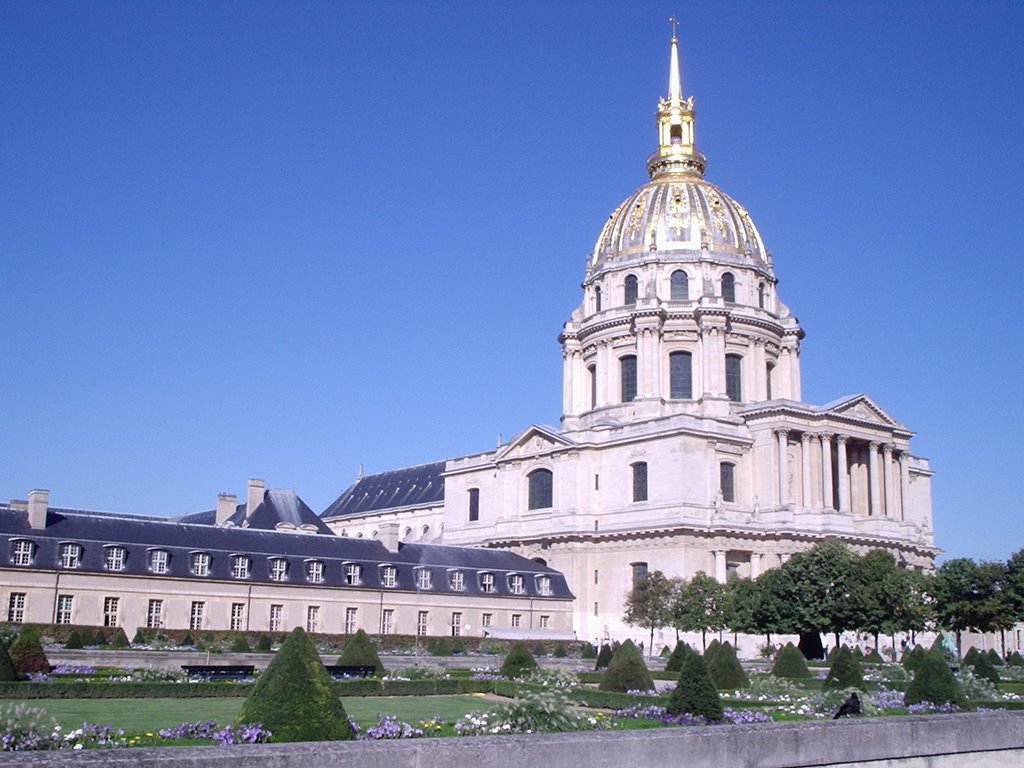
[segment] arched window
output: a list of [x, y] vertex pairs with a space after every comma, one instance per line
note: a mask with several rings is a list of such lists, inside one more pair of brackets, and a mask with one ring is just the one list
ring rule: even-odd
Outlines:
[[684, 301], [689, 300], [688, 287], [688, 276], [683, 270], [677, 270], [672, 273], [671, 278], [670, 299], [673, 301]]
[[473, 522], [479, 520], [479, 488], [470, 488], [468, 491], [468, 521]]
[[637, 462], [632, 465], [632, 486], [633, 484], [632, 499], [635, 502], [646, 501], [648, 497], [648, 468], [646, 462]]
[[637, 393], [637, 358], [634, 356], [626, 356], [620, 359], [621, 402], [630, 402], [636, 399]]
[[595, 286], [594, 292], [595, 302], [595, 313], [601, 312], [602, 308], [602, 292], [600, 286]]
[[636, 276], [632, 275], [628, 275], [625, 279], [624, 288], [624, 304], [628, 306], [635, 305], [638, 297], [638, 281]]
[[758, 304], [760, 309], [765, 309], [765, 286], [763, 282], [759, 283], [758, 290]]
[[742, 402], [742, 376], [741, 372], [742, 356], [734, 354], [727, 354], [725, 358], [726, 388], [726, 392], [728, 399], [734, 402]]
[[771, 400], [773, 397], [773, 375], [775, 366], [770, 362], [766, 364], [766, 399]]
[[720, 465], [720, 489], [723, 501], [728, 502], [735, 502], [736, 497], [735, 490], [735, 479], [734, 475], [735, 465], [728, 462], [722, 462]]
[[692, 356], [690, 352], [679, 351], [669, 353], [670, 399], [692, 399]]
[[588, 366], [590, 389], [590, 408], [597, 408], [597, 377], [596, 364]]
[[721, 279], [721, 290], [723, 301], [733, 303], [736, 301], [735, 285], [735, 279], [732, 273], [726, 272]]
[[528, 475], [528, 510], [551, 508], [553, 504], [553, 476], [551, 471], [543, 468], [535, 470]]

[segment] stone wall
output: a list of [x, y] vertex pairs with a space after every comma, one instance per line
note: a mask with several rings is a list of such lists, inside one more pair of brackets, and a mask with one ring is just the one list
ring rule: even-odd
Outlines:
[[0, 766], [17, 765], [57, 768], [204, 768], [214, 764], [222, 768], [400, 768], [484, 768], [498, 765], [520, 767], [543, 765], [548, 768], [665, 768], [684, 765], [688, 768], [752, 767], [763, 768], [803, 768], [807, 766], [853, 766], [872, 762], [872, 768], [1007, 768], [1024, 764], [1024, 711], [763, 724], [759, 725], [696, 727], [618, 732], [433, 739], [380, 742], [344, 742], [216, 747], [88, 751], [84, 752], [0, 753]]

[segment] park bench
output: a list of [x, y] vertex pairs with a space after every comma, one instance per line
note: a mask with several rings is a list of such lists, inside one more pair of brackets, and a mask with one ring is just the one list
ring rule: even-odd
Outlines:
[[340, 679], [356, 677], [364, 678], [373, 676], [376, 668], [372, 665], [324, 665], [332, 679]]
[[182, 665], [182, 669], [189, 678], [201, 678], [207, 680], [237, 680], [250, 678], [254, 676], [255, 669], [254, 665]]

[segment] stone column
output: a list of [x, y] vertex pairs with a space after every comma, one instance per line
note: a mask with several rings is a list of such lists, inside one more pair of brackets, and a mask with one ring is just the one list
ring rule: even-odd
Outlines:
[[884, 492], [884, 515], [888, 518], [896, 518], [893, 461], [893, 455], [894, 445], [887, 443], [882, 445], [883, 460], [882, 464], [883, 468]]
[[760, 575], [761, 557], [761, 553], [752, 552], [750, 555], [750, 578], [755, 579]]
[[869, 516], [879, 516], [881, 512], [881, 494], [879, 464], [879, 450], [880, 444], [877, 442], [870, 442], [868, 448], [868, 476], [870, 493], [869, 497], [870, 503]]
[[779, 485], [778, 502], [780, 506], [784, 507], [789, 504], [788, 491], [788, 430], [784, 429], [777, 429], [776, 432], [778, 447], [778, 481]]
[[909, 490], [908, 459], [908, 455], [901, 451], [898, 458], [898, 462], [900, 479], [900, 512], [899, 519], [904, 522], [909, 518], [908, 511], [908, 506], [910, 501]]
[[801, 465], [802, 473], [802, 503], [805, 508], [809, 508], [813, 506], [812, 492], [810, 447], [812, 437], [810, 433], [804, 432], [801, 436], [801, 457], [802, 461]]
[[822, 493], [823, 507], [827, 509], [834, 509], [832, 471], [831, 448], [831, 435], [822, 432], [819, 436], [821, 449], [822, 471]]
[[767, 399], [766, 359], [764, 341], [761, 339], [755, 339], [753, 343], [752, 352], [754, 371], [753, 383], [754, 385], [752, 399], [761, 400]]
[[846, 445], [849, 437], [845, 435], [836, 435], [838, 452], [837, 461], [839, 500], [839, 511], [847, 513], [851, 512], [850, 501], [850, 486], [849, 469], [847, 459]]
[[715, 579], [724, 584], [727, 579], [727, 575], [726, 552], [723, 550], [718, 550], [714, 552], [715, 560]]
[[609, 401], [608, 385], [610, 378], [615, 373], [610, 370], [610, 350], [607, 342], [600, 342], [597, 349], [596, 367], [597, 385], [596, 389], [597, 401], [596, 406], [602, 406], [607, 405]]

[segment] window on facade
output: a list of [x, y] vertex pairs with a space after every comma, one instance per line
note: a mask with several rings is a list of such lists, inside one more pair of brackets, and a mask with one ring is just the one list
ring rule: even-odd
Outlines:
[[385, 566], [381, 568], [381, 583], [383, 587], [392, 588], [396, 586], [397, 582], [397, 568], [394, 566]]
[[316, 633], [320, 632], [320, 606], [310, 605], [312, 606], [307, 606], [306, 617], [306, 631], [310, 633]]
[[232, 568], [232, 577], [239, 579], [247, 579], [250, 575], [250, 558], [243, 555], [234, 555], [231, 560]]
[[449, 583], [451, 590], [460, 592], [465, 590], [464, 572], [459, 571], [451, 571], [449, 574]]
[[109, 571], [120, 571], [124, 570], [126, 557], [126, 548], [119, 546], [108, 546], [105, 550], [105, 568]]
[[103, 608], [103, 626], [108, 627], [118, 626], [118, 618], [120, 601], [119, 597], [105, 597]]
[[13, 542], [12, 553], [12, 561], [15, 566], [26, 566], [31, 565], [34, 552], [34, 543], [28, 540], [18, 540]]
[[14, 623], [22, 623], [25, 617], [26, 597], [26, 593], [20, 593], [12, 592], [9, 597], [7, 621]]
[[624, 286], [624, 304], [627, 306], [631, 306], [636, 304], [638, 296], [638, 280], [636, 276], [632, 275], [628, 275], [625, 279]]
[[551, 471], [543, 468], [532, 471], [528, 477], [528, 509], [533, 510], [553, 507], [553, 475]]
[[648, 497], [648, 483], [647, 464], [644, 462], [637, 462], [632, 465], [632, 498], [634, 502], [646, 501]]
[[589, 374], [590, 394], [590, 408], [597, 408], [597, 370], [596, 365], [590, 365], [587, 369]]
[[671, 276], [670, 293], [670, 299], [673, 301], [685, 301], [689, 299], [688, 286], [688, 276], [683, 270], [678, 270], [673, 272]]
[[481, 627], [488, 627], [492, 626], [493, 617], [493, 613], [483, 613], [481, 617]]
[[742, 360], [741, 356], [733, 354], [727, 354], [725, 358], [726, 386], [726, 392], [728, 399], [734, 402], [742, 402], [742, 372], [741, 368]]
[[495, 590], [495, 584], [494, 575], [491, 573], [481, 573], [479, 577], [480, 588], [483, 593], [493, 593]]
[[721, 277], [721, 290], [723, 301], [728, 302], [735, 303], [736, 299], [735, 286], [735, 278], [732, 274], [727, 272]]
[[621, 402], [630, 402], [636, 399], [637, 393], [637, 357], [632, 355], [620, 358], [620, 368]]
[[203, 628], [205, 609], [205, 602], [201, 601], [193, 601], [191, 604], [189, 626], [189, 630], [199, 630]]
[[350, 607], [346, 609], [344, 631], [347, 634], [354, 634], [357, 630], [357, 608]]
[[720, 465], [720, 488], [723, 501], [730, 502], [735, 502], [735, 465], [728, 462], [722, 462]]
[[148, 604], [146, 618], [146, 626], [149, 628], [163, 628], [163, 599], [149, 599]]
[[271, 604], [269, 608], [269, 614], [268, 627], [269, 631], [281, 631], [283, 626], [283, 605], [279, 604]]
[[73, 619], [73, 595], [58, 595], [55, 622], [58, 624], [71, 624]]
[[64, 568], [79, 568], [81, 555], [81, 545], [74, 543], [62, 543], [60, 546], [60, 565]]
[[631, 564], [632, 574], [632, 589], [635, 590], [639, 584], [648, 578], [648, 564], [645, 562], [636, 562]]
[[512, 594], [520, 595], [525, 594], [524, 577], [519, 574], [513, 574], [508, 577], [509, 589]]
[[522, 618], [522, 614], [511, 614], [510, 627], [517, 628], [521, 627]]
[[453, 612], [451, 615], [451, 632], [452, 636], [461, 636], [462, 632], [462, 612]]
[[193, 552], [190, 557], [190, 568], [192, 573], [197, 576], [208, 576], [210, 569], [210, 554], [203, 552]]
[[169, 553], [165, 550], [151, 550], [149, 553], [149, 568], [152, 573], [157, 574], [164, 574], [168, 572], [169, 568]]
[[428, 623], [428, 611], [421, 610], [417, 612], [416, 635], [419, 636], [423, 636], [427, 635]]
[[389, 635], [393, 633], [394, 623], [394, 609], [383, 609], [381, 616], [381, 634], [385, 635]]
[[773, 399], [773, 381], [774, 365], [767, 363], [766, 366], [766, 399]]
[[423, 590], [427, 590], [431, 589], [431, 574], [429, 570], [425, 568], [421, 568], [416, 571], [416, 581], [417, 589]]
[[594, 575], [593, 582], [595, 585], [599, 584], [599, 571], [600, 570], [596, 569], [594, 571]]
[[593, 614], [595, 617], [599, 615], [599, 605], [597, 601], [596, 600], [593, 604]]
[[306, 562], [306, 577], [308, 582], [316, 584], [322, 583], [324, 580], [324, 562], [317, 560], [312, 560]]
[[546, 629], [550, 628], [550, 616], [546, 615], [541, 615], [539, 618], [539, 627], [542, 629]]
[[230, 629], [233, 631], [243, 631], [245, 628], [245, 603], [232, 603], [230, 610]]
[[758, 287], [758, 305], [760, 309], [765, 309], [765, 287], [764, 283], [760, 283]]
[[692, 384], [692, 353], [681, 351], [669, 353], [670, 399], [692, 399], [693, 395]]
[[596, 286], [594, 291], [595, 303], [595, 313], [602, 312], [602, 292], [600, 286]]
[[548, 576], [539, 576], [536, 581], [538, 594], [542, 596], [552, 596], [552, 587], [551, 578]]
[[349, 563], [345, 565], [345, 583], [348, 585], [359, 585], [361, 582], [361, 565], [353, 563]]
[[479, 521], [479, 495], [480, 493], [478, 488], [470, 488], [468, 491], [468, 518], [470, 522]]
[[269, 564], [269, 575], [271, 580], [280, 582], [287, 580], [288, 572], [288, 561], [283, 558], [271, 558]]

